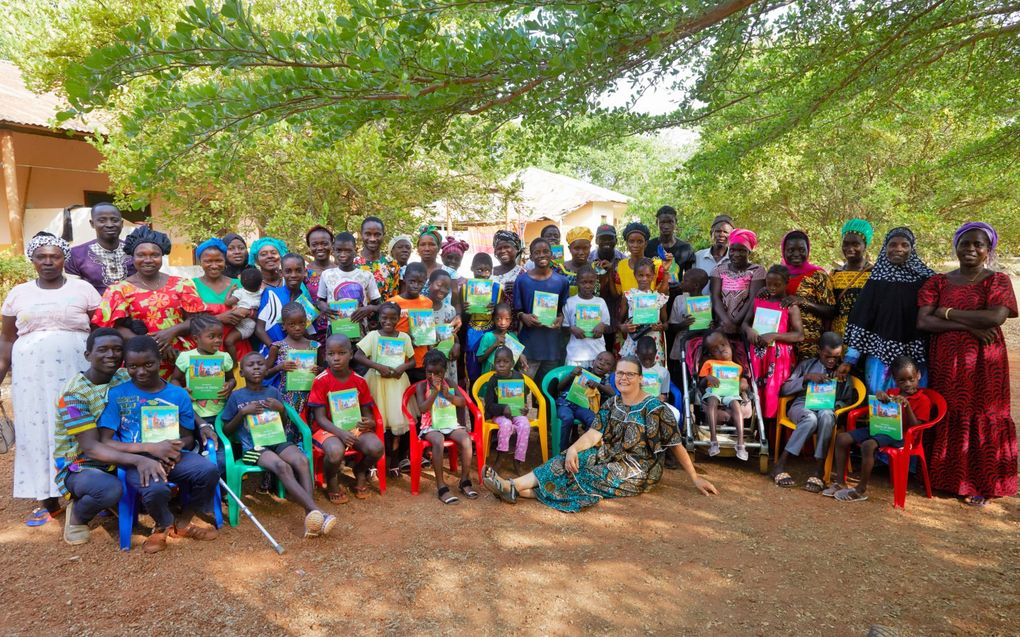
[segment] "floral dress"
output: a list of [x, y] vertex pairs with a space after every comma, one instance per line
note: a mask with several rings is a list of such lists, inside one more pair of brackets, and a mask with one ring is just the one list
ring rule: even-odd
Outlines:
[[[186, 319], [188, 314], [202, 312], [208, 309], [200, 297], [192, 280], [169, 275], [166, 284], [157, 290], [150, 290], [138, 287], [126, 280], [115, 283], [106, 290], [91, 322], [98, 327], [114, 327], [120, 321], [124, 319], [141, 321], [149, 334], [178, 325]], [[190, 338], [179, 335], [173, 344], [173, 353], [161, 361], [160, 376], [166, 380], [173, 374], [177, 354], [195, 347]]]
[[535, 489], [537, 499], [546, 505], [561, 511], [574, 512], [595, 504], [604, 498], [636, 496], [649, 490], [660, 481], [663, 471], [663, 457], [668, 447], [683, 444], [674, 414], [656, 397], [647, 396], [637, 405], [626, 405], [620, 396], [613, 396], [604, 402], [591, 427], [603, 435], [599, 445], [579, 452], [579, 472], [571, 474], [565, 470], [565, 452], [533, 470], [539, 485]]
[[372, 274], [382, 299], [387, 300], [399, 294], [400, 268], [393, 257], [383, 255], [379, 260], [367, 261], [359, 255], [354, 260], [355, 266]]
[[[627, 334], [625, 339], [620, 348], [620, 356], [636, 355], [637, 341], [634, 336], [638, 334], [651, 336], [655, 340], [656, 346], [656, 363], [665, 366], [666, 362], [666, 352], [665, 331], [648, 331], [642, 334], [640, 330], [643, 326], [639, 326], [639, 331], [631, 334]], [[633, 317], [635, 312], [635, 303], [634, 296], [641, 293], [637, 288], [627, 290], [624, 294], [628, 307], [628, 317]], [[661, 309], [668, 301], [668, 296], [655, 292], [657, 296], [657, 307]]]
[[[831, 277], [821, 268], [805, 275], [798, 281], [792, 278], [787, 290], [788, 294], [796, 294], [813, 303], [824, 305], [835, 305], [835, 298]], [[824, 329], [822, 317], [802, 307], [801, 319], [804, 338], [802, 342], [795, 344], [795, 351], [800, 361], [816, 356], [818, 352], [818, 342]]]

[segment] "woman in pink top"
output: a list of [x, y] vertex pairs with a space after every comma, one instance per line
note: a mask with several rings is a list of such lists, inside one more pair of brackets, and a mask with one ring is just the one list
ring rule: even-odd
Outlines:
[[754, 232], [746, 229], [734, 229], [729, 236], [729, 260], [718, 265], [710, 274], [710, 283], [712, 306], [716, 322], [723, 333], [732, 338], [738, 336], [748, 314], [752, 313], [753, 301], [764, 285], [765, 271], [760, 265], [750, 262], [750, 257], [757, 244], [757, 238]]

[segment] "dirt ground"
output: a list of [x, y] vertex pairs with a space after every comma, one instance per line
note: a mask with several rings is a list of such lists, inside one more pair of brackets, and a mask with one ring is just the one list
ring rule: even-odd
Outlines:
[[[562, 514], [531, 501], [508, 506], [485, 494], [478, 500], [446, 508], [435, 499], [432, 473], [423, 477], [422, 494], [412, 497], [407, 478], [390, 482], [387, 494], [335, 508], [342, 522], [330, 538], [301, 540], [301, 509], [268, 496], [255, 496], [249, 479], [246, 502], [287, 551], [278, 557], [246, 518], [211, 544], [172, 540], [167, 552], [149, 557], [136, 549], [144, 537], [139, 529], [131, 553], [117, 551], [115, 519], [93, 532], [93, 542], [80, 548], [64, 545], [57, 523], [33, 530], [22, 523], [34, 503], [10, 498], [13, 453], [0, 457], [0, 635], [358, 635], [865, 635], [871, 625], [882, 624], [907, 635], [1020, 635], [1020, 498], [1006, 498], [977, 511], [942, 493], [929, 501], [913, 482], [905, 510], [894, 510], [887, 473], [878, 469], [869, 502], [846, 505], [798, 490], [779, 490], [757, 472], [757, 463], [698, 458], [698, 468], [721, 489], [719, 497], [703, 498], [680, 473], [670, 471], [657, 489], [642, 497], [606, 502], [580, 514]], [[1020, 419], [1020, 320], [1008, 321], [1014, 419]], [[808, 461], [793, 467], [800, 482], [808, 475]]]

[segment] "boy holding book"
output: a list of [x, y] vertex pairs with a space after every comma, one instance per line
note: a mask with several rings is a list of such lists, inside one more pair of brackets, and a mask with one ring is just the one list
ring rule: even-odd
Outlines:
[[[577, 437], [575, 433], [575, 424], [580, 423], [582, 430], [586, 431], [591, 425], [604, 397], [611, 397], [616, 393], [609, 379], [616, 361], [613, 354], [603, 350], [597, 355], [590, 365], [584, 368], [576, 366], [569, 377], [563, 380], [558, 387], [550, 387], [551, 393], [557, 396], [556, 404], [557, 414], [560, 420], [560, 449], [566, 450]], [[582, 392], [574, 388], [575, 382], [584, 388]]]
[[774, 484], [787, 489], [797, 485], [784, 467], [791, 456], [797, 456], [812, 435], [817, 434], [814, 456], [816, 461], [815, 475], [807, 480], [804, 489], [812, 493], [821, 493], [825, 488], [824, 465], [836, 422], [835, 409], [852, 403], [854, 396], [853, 384], [846, 379], [837, 378], [836, 371], [842, 359], [843, 347], [842, 336], [833, 332], [825, 332], [820, 338], [818, 356], [799, 363], [780, 390], [781, 395], [796, 397], [787, 407], [787, 417], [797, 425], [772, 471]]
[[[873, 434], [869, 427], [860, 427], [851, 432], [840, 433], [836, 439], [835, 460], [836, 480], [821, 493], [843, 502], [855, 502], [867, 500], [866, 493], [877, 450], [883, 447], [903, 447], [903, 435], [897, 438], [881, 433]], [[901, 356], [890, 365], [890, 374], [896, 384], [896, 388], [879, 392], [874, 396], [880, 403], [898, 405], [901, 433], [905, 434], [911, 427], [931, 420], [932, 402], [925, 392], [920, 391], [921, 374], [916, 363], [909, 356]], [[860, 479], [856, 486], [849, 488], [841, 481], [846, 472], [850, 447], [854, 444], [860, 445], [862, 460]]]
[[422, 289], [426, 286], [427, 272], [425, 266], [419, 262], [407, 264], [401, 279], [401, 293], [389, 300], [397, 304], [402, 311], [396, 329], [411, 336], [414, 347], [415, 366], [407, 372], [408, 378], [412, 384], [425, 378], [424, 357], [430, 345], [415, 342], [411, 327], [410, 312], [426, 310], [432, 312], [433, 304], [431, 299], [421, 294]]
[[335, 334], [328, 337], [323, 346], [327, 369], [314, 379], [308, 405], [314, 415], [312, 422], [313, 442], [324, 453], [323, 476], [327, 484], [327, 496], [333, 504], [343, 504], [350, 501], [338, 479], [346, 451], [351, 448], [362, 456], [352, 467], [356, 480], [354, 494], [357, 499], [366, 499], [368, 495], [367, 480], [368, 470], [375, 465], [384, 453], [383, 443], [375, 433], [376, 425], [373, 412], [373, 399], [365, 380], [349, 368], [354, 351], [351, 341], [344, 335]]
[[749, 398], [749, 385], [742, 366], [733, 361], [732, 350], [729, 340], [721, 331], [714, 331], [704, 338], [702, 347], [708, 353], [708, 358], [702, 365], [699, 371], [698, 388], [705, 393], [702, 403], [705, 418], [710, 430], [710, 440], [709, 455], [714, 456], [720, 454], [720, 448], [717, 438], [717, 426], [730, 421], [735, 428], [735, 454], [738, 459], [746, 461], [749, 457], [743, 442], [743, 424], [745, 419], [751, 416], [752, 407]]
[[314, 501], [312, 477], [307, 457], [297, 443], [299, 438], [288, 418], [281, 393], [277, 388], [264, 385], [267, 369], [266, 361], [257, 353], [251, 352], [241, 360], [241, 374], [245, 381], [245, 387], [234, 391], [228, 399], [222, 413], [222, 430], [226, 436], [237, 435], [242, 451], [242, 461], [247, 464], [260, 467], [277, 477], [285, 486], [288, 496], [303, 507], [306, 512], [304, 523], [306, 539], [328, 534], [337, 523], [337, 519], [318, 508]]
[[583, 265], [576, 274], [577, 294], [567, 299], [563, 309], [563, 326], [570, 336], [566, 348], [566, 364], [585, 368], [589, 368], [599, 354], [606, 351], [604, 334], [610, 329], [611, 318], [608, 306], [603, 298], [595, 296], [595, 290], [598, 284], [598, 277], [590, 265]]
[[[148, 335], [131, 338], [124, 346], [124, 365], [132, 381], [110, 388], [108, 402], [99, 420], [100, 441], [117, 451], [142, 454], [160, 461], [165, 469], [167, 480], [150, 480], [144, 485], [134, 465], [123, 465], [127, 481], [138, 491], [146, 509], [155, 522], [154, 530], [142, 545], [143, 553], [153, 553], [165, 550], [167, 537], [213, 540], [219, 535], [216, 529], [198, 525], [192, 522], [193, 506], [209, 512], [220, 475], [215, 463], [192, 451], [195, 441], [196, 423], [203, 443], [208, 439], [215, 439], [213, 428], [194, 414], [191, 398], [183, 388], [164, 382], [159, 374], [161, 357], [159, 344]], [[169, 507], [171, 491], [167, 481], [175, 483], [189, 504], [176, 519]]]
[[194, 349], [184, 351], [178, 355], [170, 382], [179, 387], [185, 387], [192, 399], [195, 413], [207, 421], [212, 421], [222, 410], [226, 400], [237, 383], [232, 374], [233, 362], [229, 354], [220, 350], [223, 345], [224, 335], [223, 323], [208, 314], [201, 313], [190, 316], [190, 333], [196, 345]]
[[481, 364], [476, 356], [481, 339], [493, 326], [493, 312], [502, 295], [502, 286], [497, 282], [491, 280], [493, 264], [491, 256], [483, 251], [474, 255], [471, 265], [473, 278], [460, 287], [462, 296], [461, 302], [467, 322], [467, 328], [465, 342], [465, 367], [471, 382], [482, 374]]
[[[373, 273], [355, 266], [355, 258], [357, 254], [356, 241], [353, 235], [347, 232], [340, 232], [334, 239], [333, 249], [336, 267], [326, 269], [321, 273], [316, 304], [317, 309], [334, 323], [330, 328], [336, 330], [339, 326], [336, 322], [343, 318], [349, 319], [356, 327], [357, 337], [352, 332], [346, 335], [356, 341], [361, 336], [362, 322], [375, 315], [381, 297]], [[345, 302], [356, 301], [355, 309], [345, 308]]]
[[562, 364], [563, 359], [560, 331], [563, 321], [562, 309], [568, 296], [569, 284], [566, 278], [552, 270], [552, 254], [550, 244], [546, 239], [538, 238], [531, 242], [530, 254], [536, 268], [519, 275], [513, 286], [513, 307], [521, 323], [520, 338], [525, 347], [524, 352], [529, 364], [528, 373], [539, 385], [547, 372]]

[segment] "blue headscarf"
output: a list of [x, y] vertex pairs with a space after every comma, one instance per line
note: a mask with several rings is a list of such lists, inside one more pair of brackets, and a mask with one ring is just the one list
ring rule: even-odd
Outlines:
[[276, 248], [281, 259], [290, 251], [287, 246], [282, 240], [272, 237], [263, 237], [253, 242], [250, 248], [249, 255], [249, 265], [256, 266], [256, 258], [261, 248], [268, 245]]
[[213, 237], [199, 244], [195, 249], [195, 259], [199, 260], [204, 252], [209, 249], [215, 249], [220, 251], [225, 257], [227, 252], [227, 246], [223, 241], [217, 238]]

